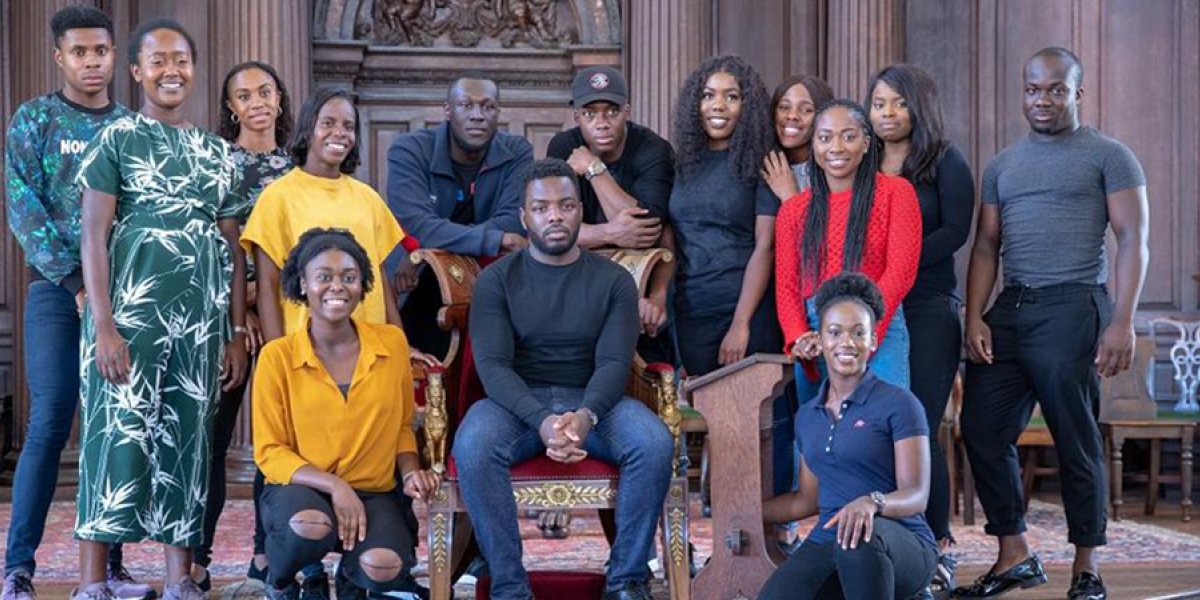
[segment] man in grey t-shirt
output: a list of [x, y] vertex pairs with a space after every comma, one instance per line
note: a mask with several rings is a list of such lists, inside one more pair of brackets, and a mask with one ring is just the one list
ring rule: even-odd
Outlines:
[[[1105, 464], [1098, 424], [1099, 376], [1111, 376], [1130, 367], [1134, 344], [1133, 316], [1146, 272], [1148, 208], [1144, 174], [1134, 155], [1120, 143], [1079, 122], [1078, 111], [1083, 71], [1076, 55], [1063, 48], [1045, 48], [1024, 65], [1024, 114], [1033, 131], [998, 154], [985, 170], [977, 232], [969, 269], [966, 310], [966, 334], [969, 358], [961, 423], [977, 490], [987, 518], [986, 532], [999, 538], [999, 556], [991, 570], [972, 585], [954, 590], [958, 597], [981, 598], [1045, 583], [1045, 570], [1026, 544], [1022, 489], [1015, 444], [1037, 401], [1057, 449], [1070, 542], [1076, 549], [1069, 599], [1101, 600], [1107, 597], [1093, 550], [1105, 543], [1106, 511]], [[1105, 287], [1108, 271], [1103, 238], [1110, 225], [1116, 235], [1115, 309]], [[985, 317], [984, 308], [994, 288], [998, 263], [1003, 262], [1004, 287]]]

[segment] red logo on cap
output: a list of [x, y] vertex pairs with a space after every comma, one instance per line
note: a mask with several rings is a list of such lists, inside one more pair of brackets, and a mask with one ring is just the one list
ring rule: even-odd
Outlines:
[[609, 77], [603, 73], [596, 73], [590, 77], [589, 82], [594, 89], [603, 89], [607, 88], [610, 82]]

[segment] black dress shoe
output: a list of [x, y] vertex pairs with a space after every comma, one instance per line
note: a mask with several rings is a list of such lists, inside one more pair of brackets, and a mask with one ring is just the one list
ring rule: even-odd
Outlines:
[[1039, 559], [1034, 555], [1003, 572], [998, 574], [991, 571], [980, 577], [972, 585], [956, 588], [953, 593], [953, 597], [960, 598], [985, 598], [998, 596], [1015, 588], [1027, 589], [1046, 583], [1048, 579], [1043, 566]]
[[1071, 600], [1107, 600], [1107, 593], [1102, 580], [1098, 575], [1090, 572], [1083, 572], [1073, 578], [1071, 586], [1068, 592], [1068, 598]]
[[603, 600], [653, 600], [648, 583], [627, 582], [625, 587], [619, 590], [610, 590], [605, 592], [603, 596]]

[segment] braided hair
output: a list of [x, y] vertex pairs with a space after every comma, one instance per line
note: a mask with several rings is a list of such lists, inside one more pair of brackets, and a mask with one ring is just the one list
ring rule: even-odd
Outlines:
[[[867, 227], [874, 202], [876, 175], [880, 168], [881, 152], [879, 141], [875, 135], [866, 111], [863, 107], [848, 99], [835, 99], [819, 107], [814, 119], [814, 129], [823, 114], [834, 108], [846, 109], [859, 124], [868, 140], [868, 149], [857, 169], [852, 186], [852, 202], [845, 235], [842, 270], [847, 271], [858, 271], [862, 261], [865, 244]], [[817, 154], [814, 150], [809, 159], [811, 198], [806, 211], [804, 232], [799, 242], [803, 276], [815, 287], [820, 284], [821, 269], [827, 250], [827, 230], [830, 189], [825, 172], [816, 160]]]

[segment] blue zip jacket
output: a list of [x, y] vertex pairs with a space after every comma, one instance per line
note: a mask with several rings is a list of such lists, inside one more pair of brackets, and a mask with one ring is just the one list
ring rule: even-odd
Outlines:
[[[416, 237], [421, 247], [442, 249], [453, 253], [474, 256], [494, 256], [500, 253], [502, 237], [505, 232], [525, 234], [519, 216], [523, 193], [521, 182], [526, 168], [533, 162], [533, 146], [524, 138], [500, 131], [492, 139], [474, 183], [474, 225], [460, 225], [449, 220], [456, 203], [465, 195], [456, 178], [451, 157], [449, 123], [445, 123], [434, 129], [425, 129], [400, 135], [388, 151], [387, 203], [405, 231]], [[395, 252], [388, 260], [388, 272], [392, 271], [403, 253]]]

